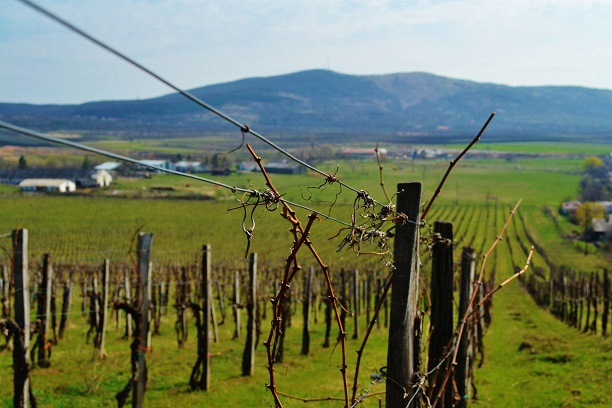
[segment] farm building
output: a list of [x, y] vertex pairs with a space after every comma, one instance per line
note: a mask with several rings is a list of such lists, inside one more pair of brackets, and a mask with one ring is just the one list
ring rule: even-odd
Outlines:
[[208, 171], [208, 167], [200, 162], [192, 161], [179, 161], [174, 164], [176, 170], [181, 172], [190, 173], [202, 173]]
[[268, 173], [285, 174], [301, 174], [306, 173], [306, 168], [297, 164], [292, 163], [288, 163], [286, 160], [282, 162], [273, 162], [267, 163], [264, 167]]
[[109, 172], [112, 171], [118, 171], [122, 164], [118, 162], [105, 162], [101, 164], [94, 167], [95, 170], [104, 170]]
[[113, 178], [110, 173], [104, 170], [97, 170], [90, 175], [90, 178], [95, 181], [96, 185], [99, 187], [109, 187], [113, 180]]
[[26, 179], [19, 183], [19, 187], [22, 192], [56, 192], [63, 193], [72, 192], [76, 190], [76, 184], [72, 181], [65, 179]]
[[151, 173], [163, 173], [163, 170], [154, 169], [147, 166], [153, 166], [158, 168], [171, 170], [175, 170], [175, 166], [172, 162], [165, 160], [140, 160], [138, 165], [136, 165], [136, 169], [140, 171], [147, 171]]

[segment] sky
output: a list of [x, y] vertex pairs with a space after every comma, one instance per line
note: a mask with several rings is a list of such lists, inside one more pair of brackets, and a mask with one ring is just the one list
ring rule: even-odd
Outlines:
[[[612, 0], [259, 0], [34, 0], [39, 4], [116, 49], [183, 89], [188, 89], [252, 77], [280, 75], [311, 69], [328, 69], [345, 74], [366, 75], [422, 71], [453, 78], [518, 86], [571, 85], [612, 90]], [[171, 89], [16, 0], [2, 0], [0, 4], [0, 102], [46, 104], [72, 104], [103, 100], [143, 99], [171, 93]]]

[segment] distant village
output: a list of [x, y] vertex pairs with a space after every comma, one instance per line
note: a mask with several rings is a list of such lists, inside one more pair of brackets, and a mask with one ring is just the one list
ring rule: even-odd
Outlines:
[[[68, 193], [83, 189], [102, 188], [109, 187], [119, 177], [129, 177], [150, 178], [152, 174], [160, 174], [167, 170], [185, 173], [208, 173], [214, 176], [221, 176], [228, 175], [234, 172], [256, 172], [260, 170], [254, 161], [243, 161], [237, 164], [217, 158], [223, 154], [214, 154], [209, 163], [200, 161], [157, 159], [139, 160], [139, 164], [116, 162], [105, 162], [89, 168], [71, 168], [31, 167], [27, 166], [23, 157], [16, 168], [0, 169], [0, 183], [19, 186], [20, 190], [25, 193], [37, 192], [54, 193]], [[410, 149], [396, 152], [393, 157], [403, 159], [447, 159], [451, 156], [448, 152], [438, 149]], [[303, 166], [287, 160], [265, 162], [266, 171], [271, 174], [299, 174], [306, 173], [307, 169]], [[335, 151], [333, 156], [341, 159], [374, 160], [376, 155], [373, 148], [343, 148]], [[388, 150], [384, 148], [379, 148], [379, 155], [384, 158], [389, 156]]]

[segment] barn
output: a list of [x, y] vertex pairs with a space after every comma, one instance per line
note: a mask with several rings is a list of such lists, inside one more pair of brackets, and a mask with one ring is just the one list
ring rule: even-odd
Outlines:
[[56, 192], [63, 193], [72, 192], [76, 190], [76, 184], [72, 181], [65, 179], [25, 179], [19, 183], [19, 187], [22, 192]]

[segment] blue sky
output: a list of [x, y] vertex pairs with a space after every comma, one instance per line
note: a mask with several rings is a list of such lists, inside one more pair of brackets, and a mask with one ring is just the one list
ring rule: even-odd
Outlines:
[[[256, 76], [268, 76], [318, 68], [327, 68], [346, 74], [376, 74], [422, 71], [455, 78], [512, 85], [575, 85], [612, 90], [612, 0], [425, 0], [403, 1], [379, 0], [310, 0], [306, 1], [268, 0], [263, 1], [245, 0], [36, 0], [38, 4], [67, 19], [80, 28], [113, 46], [184, 89]], [[89, 101], [146, 98], [171, 92], [168, 88], [15, 0], [3, 0], [0, 5], [0, 102], [55, 103], [80, 103]]]

